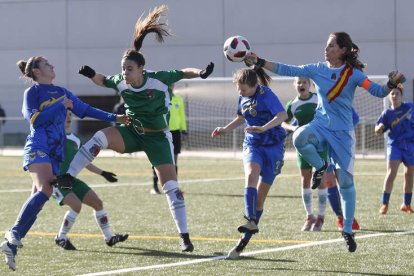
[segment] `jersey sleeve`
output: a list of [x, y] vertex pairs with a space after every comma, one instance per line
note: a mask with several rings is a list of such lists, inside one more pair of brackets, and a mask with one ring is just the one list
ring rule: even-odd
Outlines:
[[315, 74], [316, 70], [320, 64], [310, 64], [298, 66], [288, 65], [280, 63], [277, 63], [277, 69], [275, 73], [282, 76], [290, 76], [295, 77], [293, 76], [311, 78]]
[[119, 91], [117, 86], [119, 82], [123, 79], [121, 74], [116, 74], [118, 75], [112, 75], [106, 76], [103, 83], [105, 87], [115, 89], [118, 93]]
[[183, 71], [177, 70], [172, 70], [168, 71], [161, 71], [153, 72], [152, 78], [153, 77], [159, 80], [169, 86], [174, 83], [177, 82], [182, 79], [184, 74]]
[[369, 92], [372, 95], [376, 97], [383, 98], [387, 96], [389, 92], [387, 90], [384, 85], [381, 85], [377, 83], [370, 80], [362, 71], [358, 69], [354, 69], [353, 72], [356, 78], [358, 86], [363, 88]]
[[266, 93], [266, 100], [264, 101], [268, 109], [273, 114], [271, 115], [275, 116], [280, 112], [286, 111], [285, 110], [282, 104], [276, 95], [270, 90], [269, 89]]
[[386, 119], [387, 117], [387, 110], [383, 111], [382, 113], [377, 120], [376, 125], [383, 124], [384, 126], [383, 132], [386, 132], [389, 128], [388, 120]]

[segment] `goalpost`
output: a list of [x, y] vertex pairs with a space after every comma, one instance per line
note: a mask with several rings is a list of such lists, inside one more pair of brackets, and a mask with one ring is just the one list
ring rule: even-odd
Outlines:
[[[188, 130], [188, 135], [184, 136], [183, 141], [183, 151], [231, 153], [235, 155], [240, 153], [243, 139], [243, 128], [241, 127], [228, 134], [212, 139], [211, 134], [215, 127], [224, 126], [232, 120], [236, 115], [238, 97], [238, 93], [235, 86], [232, 82], [232, 78], [213, 78], [204, 80], [182, 80], [175, 85], [174, 93], [182, 96], [185, 102]], [[368, 92], [359, 87], [355, 92], [354, 107], [360, 118], [360, 123], [355, 127], [357, 140], [356, 151], [357, 157], [367, 158], [378, 157], [383, 158], [385, 153], [384, 136], [375, 136], [374, 129], [376, 120], [383, 110], [385, 106], [388, 106], [388, 98], [383, 99], [371, 96]], [[283, 105], [296, 96], [296, 92], [293, 86], [293, 78], [287, 77], [273, 77], [270, 87], [277, 95]], [[370, 80], [383, 84], [389, 79], [385, 76], [370, 76]], [[287, 152], [294, 151], [291, 140], [291, 136], [288, 136], [285, 143]]]

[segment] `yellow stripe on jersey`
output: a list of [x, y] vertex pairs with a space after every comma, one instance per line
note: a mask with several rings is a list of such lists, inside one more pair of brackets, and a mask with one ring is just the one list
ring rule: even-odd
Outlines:
[[40, 111], [36, 112], [32, 115], [30, 122], [31, 124], [35, 124], [34, 123], [36, 119], [40, 114], [40, 113], [44, 108], [52, 105], [58, 102], [59, 102], [67, 96], [65, 95], [60, 96], [62, 97], [57, 98], [53, 98], [53, 97], [42, 103], [40, 105], [39, 109]]
[[340, 95], [343, 89], [347, 83], [349, 78], [352, 74], [353, 72], [352, 68], [347, 65], [341, 72], [340, 75], [340, 77], [333, 87], [331, 88], [327, 94], [327, 98], [329, 102], [331, 102], [337, 97]]

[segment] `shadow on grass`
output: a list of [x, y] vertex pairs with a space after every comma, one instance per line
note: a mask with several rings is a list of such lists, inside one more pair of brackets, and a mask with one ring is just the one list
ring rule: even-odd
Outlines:
[[[205, 196], [226, 197], [235, 197], [242, 198], [245, 196], [242, 194], [228, 194], [210, 193], [199, 193], [189, 192], [185, 192], [185, 195]], [[289, 195], [268, 195], [267, 198], [289, 198], [287, 199], [294, 198], [300, 198], [301, 200], [302, 196], [300, 195], [295, 196]]]
[[159, 257], [176, 258], [195, 259], [210, 258], [220, 256], [224, 254], [218, 253], [215, 255], [197, 255], [193, 253], [174, 252], [151, 249], [139, 247], [123, 246], [118, 246], [113, 249], [118, 249], [134, 251], [136, 252], [128, 252], [116, 250], [117, 251], [102, 251], [98, 250], [78, 249], [76, 250], [79, 252], [97, 253], [104, 254], [117, 254], [132, 255], [152, 257]]

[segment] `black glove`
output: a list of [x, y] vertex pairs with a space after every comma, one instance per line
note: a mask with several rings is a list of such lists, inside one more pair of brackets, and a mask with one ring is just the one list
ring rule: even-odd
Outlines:
[[116, 182], [119, 180], [116, 178], [116, 174], [112, 173], [113, 172], [102, 171], [101, 176], [102, 176], [109, 182], [114, 183], [112, 182]]
[[67, 174], [61, 175], [59, 176], [50, 183], [53, 186], [57, 188], [64, 189], [68, 189], [68, 190], [72, 189], [72, 182], [73, 178], [70, 174], [66, 173]]
[[387, 83], [387, 85], [389, 89], [393, 89], [397, 87], [400, 84], [404, 83], [406, 80], [405, 76], [401, 73], [397, 71], [393, 71], [388, 74], [389, 79]]
[[78, 73], [84, 76], [89, 78], [93, 78], [96, 74], [95, 70], [90, 67], [87, 65], [83, 65], [78, 71]]
[[200, 71], [199, 75], [202, 79], [206, 79], [213, 71], [214, 67], [214, 63], [212, 62], [211, 61], [204, 70]]

